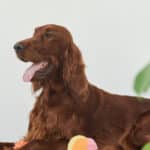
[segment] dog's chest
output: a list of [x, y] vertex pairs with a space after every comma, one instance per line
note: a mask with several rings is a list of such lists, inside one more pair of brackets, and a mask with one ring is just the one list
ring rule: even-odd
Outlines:
[[68, 109], [64, 110], [64, 108], [58, 108], [58, 110], [49, 111], [48, 114], [46, 121], [46, 124], [45, 124], [48, 131], [50, 135], [56, 137], [54, 138], [70, 137], [72, 136], [73, 132], [75, 132], [75, 129], [76, 131], [80, 121], [79, 119], [72, 111]]
[[[61, 100], [62, 99], [59, 99], [60, 103], [59, 105], [53, 105], [49, 106], [48, 103], [40, 103], [36, 104], [30, 116], [30, 122], [29, 133], [31, 133], [33, 138], [35, 139], [39, 139], [47, 137], [62, 138], [69, 138], [76, 134], [81, 134], [82, 130], [82, 126], [83, 124], [82, 119], [77, 116], [75, 112], [74, 108], [72, 104], [70, 104], [69, 99], [62, 103]], [[66, 99], [68, 98], [67, 96]]]

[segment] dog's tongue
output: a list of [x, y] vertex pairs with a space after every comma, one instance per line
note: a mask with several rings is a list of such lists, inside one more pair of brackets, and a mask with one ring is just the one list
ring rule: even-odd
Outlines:
[[30, 66], [25, 72], [23, 76], [24, 83], [25, 82], [30, 82], [34, 75], [36, 71], [37, 71], [45, 67], [47, 67], [45, 66], [49, 63], [45, 62], [39, 62], [41, 63], [37, 63]]

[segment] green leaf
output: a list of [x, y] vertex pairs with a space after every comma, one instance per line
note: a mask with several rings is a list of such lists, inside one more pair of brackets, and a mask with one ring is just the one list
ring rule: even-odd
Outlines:
[[139, 95], [142, 93], [147, 92], [150, 87], [150, 64], [149, 64], [141, 70], [137, 75], [134, 82], [134, 88], [135, 92]]
[[149, 143], [145, 145], [142, 149], [143, 150], [150, 150], [150, 143]]

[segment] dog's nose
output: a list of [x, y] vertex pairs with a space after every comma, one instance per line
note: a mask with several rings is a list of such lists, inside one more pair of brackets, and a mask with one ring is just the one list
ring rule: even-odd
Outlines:
[[17, 43], [14, 45], [14, 49], [17, 51], [20, 51], [24, 49], [25, 48], [23, 44], [19, 43]]

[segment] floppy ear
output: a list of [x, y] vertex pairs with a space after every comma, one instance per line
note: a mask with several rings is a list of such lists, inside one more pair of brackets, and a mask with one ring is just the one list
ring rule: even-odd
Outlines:
[[72, 42], [71, 46], [66, 50], [63, 62], [63, 79], [66, 85], [69, 89], [69, 90], [74, 96], [79, 97], [86, 98], [86, 97], [88, 90], [88, 82], [84, 71], [85, 65], [84, 65], [80, 51], [76, 45]]

